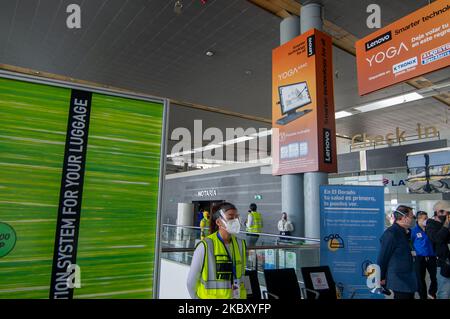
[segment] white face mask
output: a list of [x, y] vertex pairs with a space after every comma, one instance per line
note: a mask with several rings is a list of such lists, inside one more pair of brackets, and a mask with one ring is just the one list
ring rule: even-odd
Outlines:
[[240, 231], [240, 224], [238, 219], [232, 219], [234, 220], [227, 221], [226, 226], [227, 224], [226, 228], [227, 232], [231, 234], [238, 234]]
[[238, 218], [233, 219], [228, 221], [222, 213], [222, 219], [225, 223], [225, 230], [230, 234], [238, 234], [240, 231], [240, 223]]

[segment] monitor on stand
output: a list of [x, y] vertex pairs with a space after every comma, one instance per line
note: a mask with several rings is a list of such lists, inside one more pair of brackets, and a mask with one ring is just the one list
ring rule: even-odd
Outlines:
[[298, 109], [304, 107], [312, 102], [308, 87], [306, 81], [301, 82], [283, 86], [278, 87], [279, 92], [281, 109], [283, 115], [286, 115], [282, 118], [278, 119], [276, 123], [280, 125], [285, 125], [300, 117], [301, 117], [312, 111], [311, 109], [308, 109], [297, 112]]

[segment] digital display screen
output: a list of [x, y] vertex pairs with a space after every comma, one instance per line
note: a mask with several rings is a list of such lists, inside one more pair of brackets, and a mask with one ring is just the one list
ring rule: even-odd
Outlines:
[[312, 102], [311, 99], [307, 84], [306, 82], [296, 83], [291, 85], [283, 86], [279, 87], [280, 102], [283, 114], [287, 113]]

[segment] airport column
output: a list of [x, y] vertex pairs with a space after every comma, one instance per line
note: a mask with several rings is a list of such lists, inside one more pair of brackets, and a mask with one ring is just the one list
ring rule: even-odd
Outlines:
[[[294, 225], [294, 230], [291, 235], [301, 237], [305, 236], [304, 231], [305, 219], [303, 207], [304, 207], [303, 196], [304, 191], [302, 186], [304, 185], [303, 174], [293, 174], [289, 175], [281, 175], [281, 187], [282, 211], [288, 213], [290, 219]], [[300, 34], [300, 22], [298, 17], [293, 16], [283, 19], [280, 25], [280, 45], [285, 43], [296, 37]]]
[[[328, 184], [328, 174], [320, 172], [304, 173], [304, 214], [305, 218], [304, 229], [305, 237], [316, 238], [320, 238], [320, 202], [319, 189], [320, 185]], [[313, 28], [321, 31], [323, 26], [322, 4], [313, 2], [301, 7], [300, 18], [300, 30], [302, 34], [307, 31]]]

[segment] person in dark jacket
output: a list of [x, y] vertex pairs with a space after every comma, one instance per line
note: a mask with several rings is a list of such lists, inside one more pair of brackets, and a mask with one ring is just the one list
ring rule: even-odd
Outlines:
[[198, 226], [204, 217], [204, 209], [202, 208], [201, 207], [197, 213], [196, 220], [196, 224], [194, 224]]
[[426, 232], [433, 244], [437, 257], [437, 285], [438, 283], [437, 299], [450, 299], [450, 254], [448, 245], [450, 242], [450, 201], [441, 200], [434, 205], [434, 219], [427, 220]]
[[436, 272], [437, 274], [436, 256], [432, 243], [426, 234], [425, 229], [428, 218], [428, 214], [422, 210], [416, 213], [417, 225], [411, 230], [411, 238], [416, 255], [416, 271], [418, 279], [420, 299], [427, 299], [427, 287], [425, 279], [427, 270], [430, 278], [430, 286], [428, 290], [428, 293], [432, 299], [436, 299], [437, 285]]
[[400, 205], [393, 213], [395, 220], [394, 224], [385, 231], [380, 239], [381, 245], [377, 261], [381, 271], [380, 284], [394, 292], [394, 299], [414, 299], [415, 292], [418, 291], [418, 286], [414, 263], [415, 254], [412, 248], [412, 244], [410, 240], [410, 228], [414, 227], [415, 223], [415, 218], [411, 207]]

